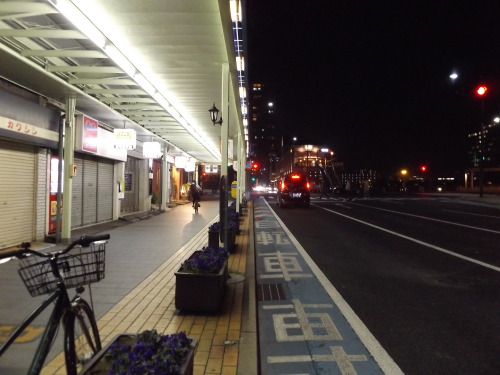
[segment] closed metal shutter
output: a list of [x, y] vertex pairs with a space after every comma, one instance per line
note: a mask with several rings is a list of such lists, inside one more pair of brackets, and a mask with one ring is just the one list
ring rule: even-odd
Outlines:
[[121, 203], [121, 209], [122, 213], [138, 211], [138, 185], [138, 172], [139, 164], [138, 159], [129, 156], [125, 165], [125, 196]]
[[98, 179], [97, 184], [98, 188], [97, 203], [97, 221], [99, 222], [113, 220], [113, 190], [114, 184], [113, 182], [114, 162], [102, 159], [98, 162]]
[[74, 162], [77, 167], [77, 173], [73, 180], [72, 221], [72, 228], [76, 228], [95, 223], [112, 220], [113, 218], [113, 185], [114, 161], [106, 159], [101, 159], [91, 155], [81, 155], [75, 156]]
[[0, 248], [6, 247], [19, 244], [24, 241], [31, 241], [33, 237], [34, 214], [35, 210], [34, 200], [35, 190], [35, 162], [34, 147], [10, 141], [0, 140]]
[[98, 164], [96, 158], [86, 157], [83, 162], [83, 210], [82, 223], [85, 227], [85, 225], [92, 224], [97, 222], [97, 196], [98, 192], [97, 187], [97, 166]]
[[71, 220], [72, 228], [80, 227], [82, 226], [83, 188], [83, 159], [79, 158], [75, 156], [74, 163], [77, 167], [76, 174], [72, 179], [72, 216]]

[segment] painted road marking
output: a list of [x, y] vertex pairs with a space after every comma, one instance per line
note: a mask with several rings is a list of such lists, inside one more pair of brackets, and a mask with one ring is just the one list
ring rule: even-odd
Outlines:
[[[446, 224], [458, 226], [467, 228], [477, 230], [494, 233], [496, 234], [500, 234], [500, 231], [497, 231], [468, 225], [457, 223], [447, 221], [428, 217], [424, 216], [416, 215], [411, 214], [382, 208], [364, 205], [361, 205], [361, 206], [372, 209], [384, 211], [398, 214], [417, 218], [427, 220], [444, 223]], [[318, 206], [316, 206], [322, 208], [324, 207]]]
[[[275, 212], [271, 210], [268, 202], [264, 201], [286, 234], [314, 275], [336, 306], [358, 337], [360, 341], [368, 351], [381, 369], [385, 374], [398, 375], [404, 375], [399, 367], [380, 344], [336, 289], [330, 282], [301, 245], [285, 225]], [[292, 359], [301, 357], [309, 361], [313, 360], [311, 356], [291, 356], [282, 360], [282, 356], [271, 356], [267, 360], [278, 361], [281, 363], [290, 362], [296, 362]], [[355, 374], [356, 372], [350, 373]]]
[[500, 268], [478, 260], [473, 259], [451, 251], [419, 240], [390, 230], [355, 218], [349, 216], [320, 206], [316, 206], [319, 208], [335, 214], [346, 218], [360, 223], [388, 233], [405, 239], [436, 250], [469, 262], [477, 264], [486, 268], [488, 268], [498, 272], [500, 272]]
[[[17, 343], [25, 343], [30, 342], [36, 339], [39, 335], [43, 333], [45, 329], [45, 327], [28, 326], [16, 339], [14, 342]], [[10, 335], [18, 326], [12, 325], [0, 325], [0, 343], [7, 341]]]
[[312, 274], [304, 273], [297, 258], [297, 253], [283, 253], [278, 251], [275, 253], [270, 253], [258, 254], [264, 258], [265, 273], [270, 273], [259, 276], [264, 279], [275, 278], [282, 278], [286, 281], [290, 281], [295, 278], [309, 278], [314, 276]]
[[286, 236], [285, 232], [281, 231], [275, 231], [271, 232], [265, 231], [260, 231], [256, 233], [256, 240], [258, 244], [263, 245], [270, 245], [274, 244], [279, 245], [287, 245], [291, 244], [289, 240], [286, 237]]
[[[314, 309], [327, 308], [332, 309], [334, 305], [322, 304], [303, 304], [297, 299], [293, 299], [291, 307], [296, 312], [277, 314], [272, 314], [273, 322], [277, 341], [280, 342], [294, 341], [315, 340], [319, 341], [324, 340], [343, 340], [341, 335], [328, 313], [314, 312], [306, 312], [306, 310]], [[274, 306], [270, 305], [267, 309], [270, 309]]]
[[353, 375], [357, 374], [356, 369], [352, 366], [352, 362], [367, 361], [367, 357], [363, 355], [348, 355], [342, 347], [338, 346], [330, 346], [331, 355], [315, 355], [311, 356], [307, 355], [289, 356], [268, 356], [268, 363], [307, 362], [315, 361], [316, 362], [336, 362], [342, 375]]
[[465, 215], [470, 215], [484, 217], [496, 219], [500, 219], [500, 216], [488, 215], [472, 213], [465, 212], [461, 211], [451, 210], [441, 210], [447, 212], [457, 213]]

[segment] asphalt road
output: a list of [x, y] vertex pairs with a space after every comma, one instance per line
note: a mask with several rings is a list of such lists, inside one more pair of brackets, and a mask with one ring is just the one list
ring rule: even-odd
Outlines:
[[406, 374], [500, 374], [500, 258], [500, 206], [479, 204], [457, 198], [400, 196], [402, 197], [363, 199], [351, 202], [338, 199], [322, 200], [313, 197], [310, 208], [278, 208], [273, 199], [268, 199], [271, 206], [327, 277], [394, 360]]

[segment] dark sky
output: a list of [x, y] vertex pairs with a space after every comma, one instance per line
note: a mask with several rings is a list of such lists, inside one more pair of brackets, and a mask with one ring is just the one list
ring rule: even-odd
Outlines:
[[[426, 163], [432, 172], [451, 174], [467, 166], [467, 133], [481, 126], [480, 100], [473, 96], [473, 87], [482, 80], [490, 85], [490, 94], [485, 101], [485, 118], [489, 120], [500, 113], [500, 0], [394, 0], [390, 1], [370, 0], [300, 0], [248, 0], [248, 66], [250, 83], [259, 82], [264, 84], [275, 104], [276, 120], [286, 136], [299, 136], [299, 143], [323, 144], [335, 150], [339, 160], [344, 161], [348, 169], [369, 168], [391, 171], [403, 167], [414, 169], [421, 163]], [[449, 76], [454, 69], [461, 76], [453, 84]]]

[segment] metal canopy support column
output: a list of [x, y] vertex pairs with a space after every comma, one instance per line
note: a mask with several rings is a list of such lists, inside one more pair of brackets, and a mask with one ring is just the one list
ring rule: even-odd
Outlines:
[[228, 183], [231, 183], [227, 180], [228, 176], [228, 133], [230, 117], [229, 110], [229, 66], [227, 63], [222, 65], [222, 81], [221, 100], [222, 116], [224, 112], [224, 107], [226, 110], [225, 117], [225, 121], [222, 122], [221, 137], [221, 180], [224, 175], [226, 177], [222, 180], [226, 183], [225, 196], [223, 199], [224, 204], [223, 209], [225, 211], [220, 213], [220, 219], [223, 220], [223, 232], [224, 245], [227, 250], [228, 242], [228, 228], [227, 201]]
[[66, 105], [65, 127], [64, 146], [64, 176], [63, 199], [62, 228], [61, 236], [62, 242], [71, 242], [71, 227], [72, 205], [72, 182], [74, 158], [74, 129], [76, 98], [66, 98]]
[[163, 149], [163, 157], [161, 167], [161, 197], [160, 210], [166, 210], [169, 203], [170, 203], [169, 186], [168, 182], [170, 181], [170, 173], [167, 160], [168, 146], [164, 144]]
[[237, 148], [237, 187], [236, 192], [237, 190], [236, 197], [236, 211], [240, 213], [241, 192], [241, 188], [243, 180], [242, 181], [243, 174], [242, 172], [244, 171], [242, 163], [242, 135], [238, 133]]

